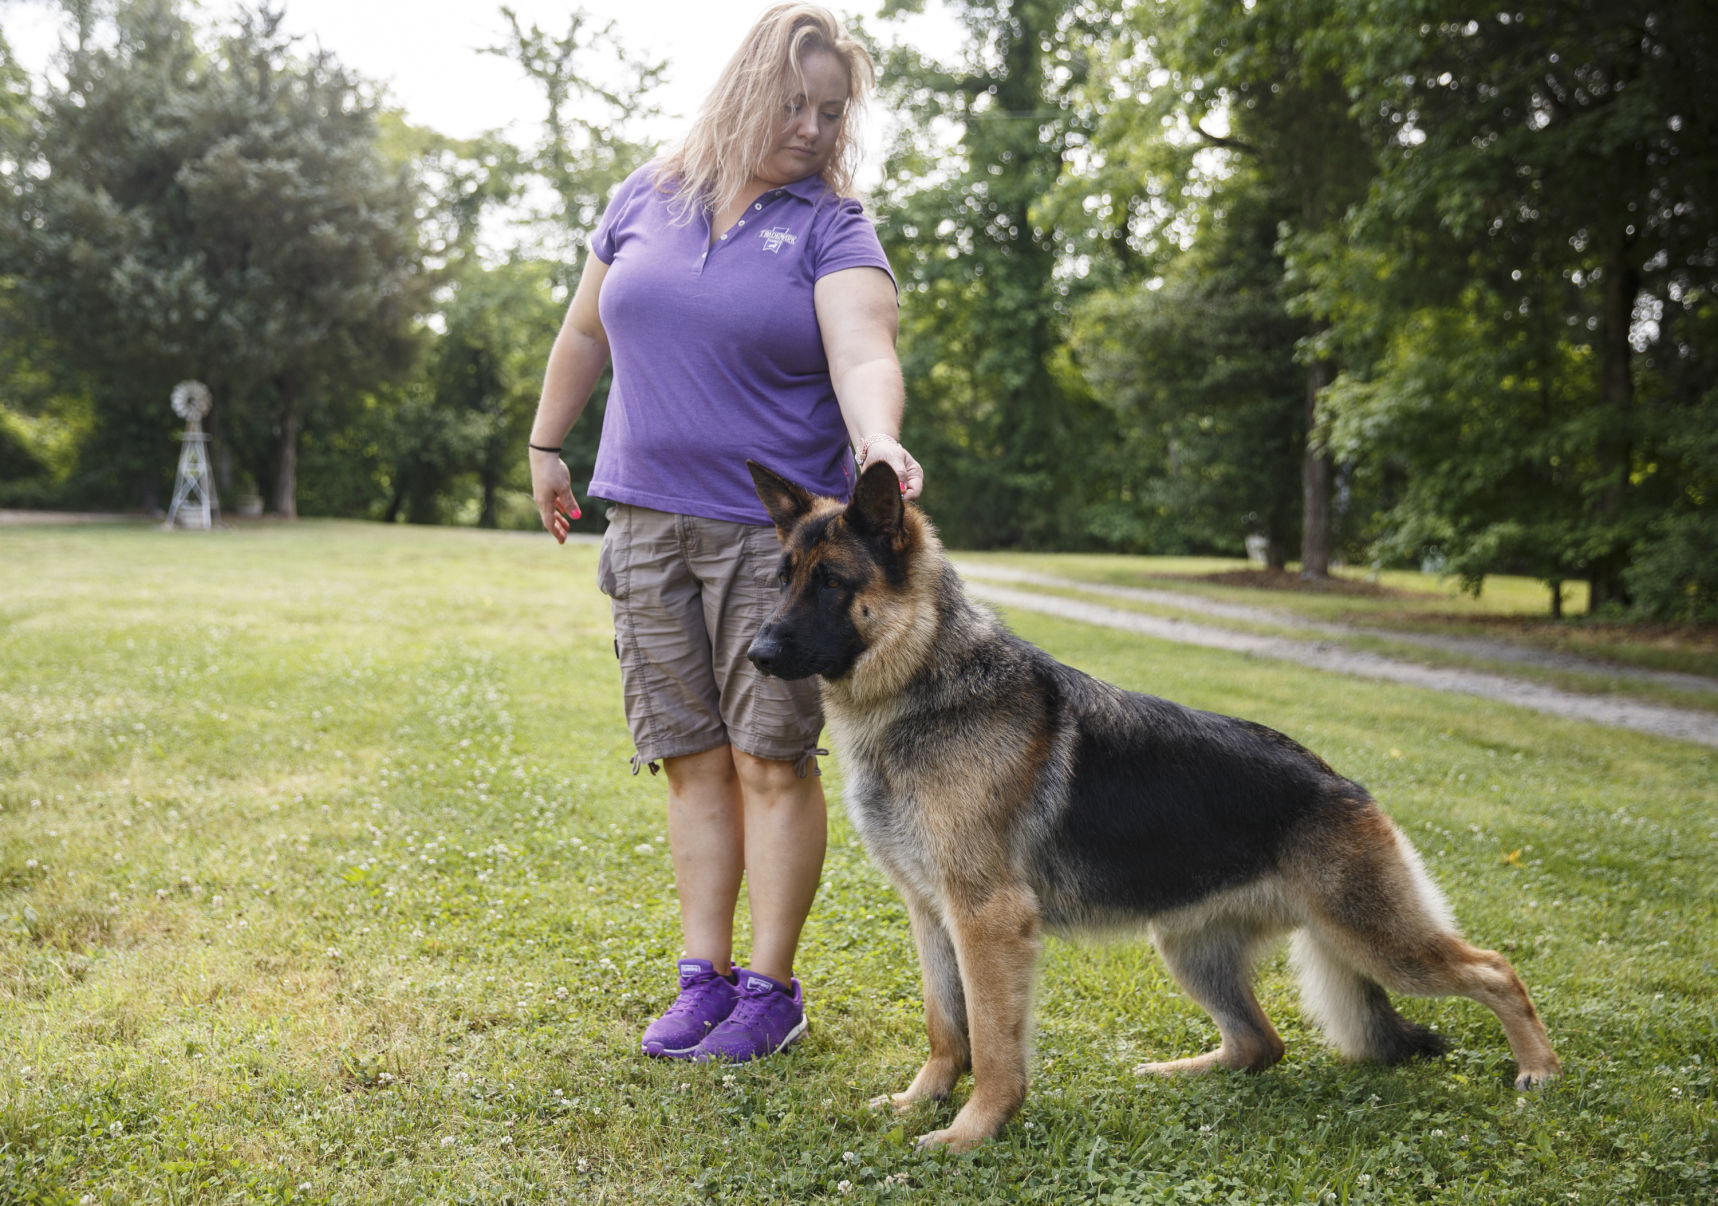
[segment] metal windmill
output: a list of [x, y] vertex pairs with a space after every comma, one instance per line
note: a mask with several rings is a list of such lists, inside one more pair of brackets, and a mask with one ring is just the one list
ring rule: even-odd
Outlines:
[[202, 419], [208, 412], [212, 401], [209, 389], [200, 381], [184, 381], [175, 386], [170, 397], [173, 412], [186, 420], [187, 428], [181, 436], [182, 446], [175, 489], [164, 526], [170, 530], [178, 521], [190, 529], [211, 530], [219, 519], [219, 510], [208, 457], [208, 435], [202, 430]]

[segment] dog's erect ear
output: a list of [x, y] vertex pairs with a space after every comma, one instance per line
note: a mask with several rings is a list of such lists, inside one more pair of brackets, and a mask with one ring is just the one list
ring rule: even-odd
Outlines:
[[899, 480], [892, 466], [881, 460], [864, 470], [846, 514], [847, 522], [859, 533], [880, 538], [892, 548], [898, 543], [904, 523], [904, 504]]
[[813, 500], [809, 492], [754, 461], [747, 459], [746, 464], [751, 474], [756, 492], [778, 530], [785, 532], [811, 511]]

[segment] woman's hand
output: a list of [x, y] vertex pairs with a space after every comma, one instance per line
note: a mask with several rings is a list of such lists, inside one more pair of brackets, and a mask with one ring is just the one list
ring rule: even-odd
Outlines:
[[877, 434], [866, 437], [861, 446], [861, 469], [879, 460], [890, 464], [900, 482], [903, 499], [910, 501], [917, 499], [923, 492], [924, 476], [921, 466], [895, 437], [884, 434]]
[[562, 459], [553, 453], [534, 448], [529, 453], [533, 497], [545, 528], [563, 545], [569, 532], [571, 521], [582, 516], [571, 486], [570, 472]]

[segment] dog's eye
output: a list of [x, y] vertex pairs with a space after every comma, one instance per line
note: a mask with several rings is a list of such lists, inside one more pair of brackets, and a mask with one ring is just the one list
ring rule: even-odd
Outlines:
[[842, 582], [832, 574], [826, 571], [819, 575], [819, 588], [828, 592], [840, 591], [843, 587]]

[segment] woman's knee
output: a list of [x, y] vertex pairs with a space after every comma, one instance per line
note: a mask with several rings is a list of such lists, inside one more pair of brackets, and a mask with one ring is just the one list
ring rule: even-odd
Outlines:
[[815, 783], [811, 777], [802, 778], [797, 769], [797, 761], [793, 759], [780, 760], [761, 757], [733, 749], [732, 761], [742, 787], [749, 794], [775, 796], [803, 789], [808, 781]]
[[696, 753], [671, 757], [662, 760], [671, 791], [676, 793], [722, 788], [733, 783], [736, 776], [736, 751], [726, 744]]

